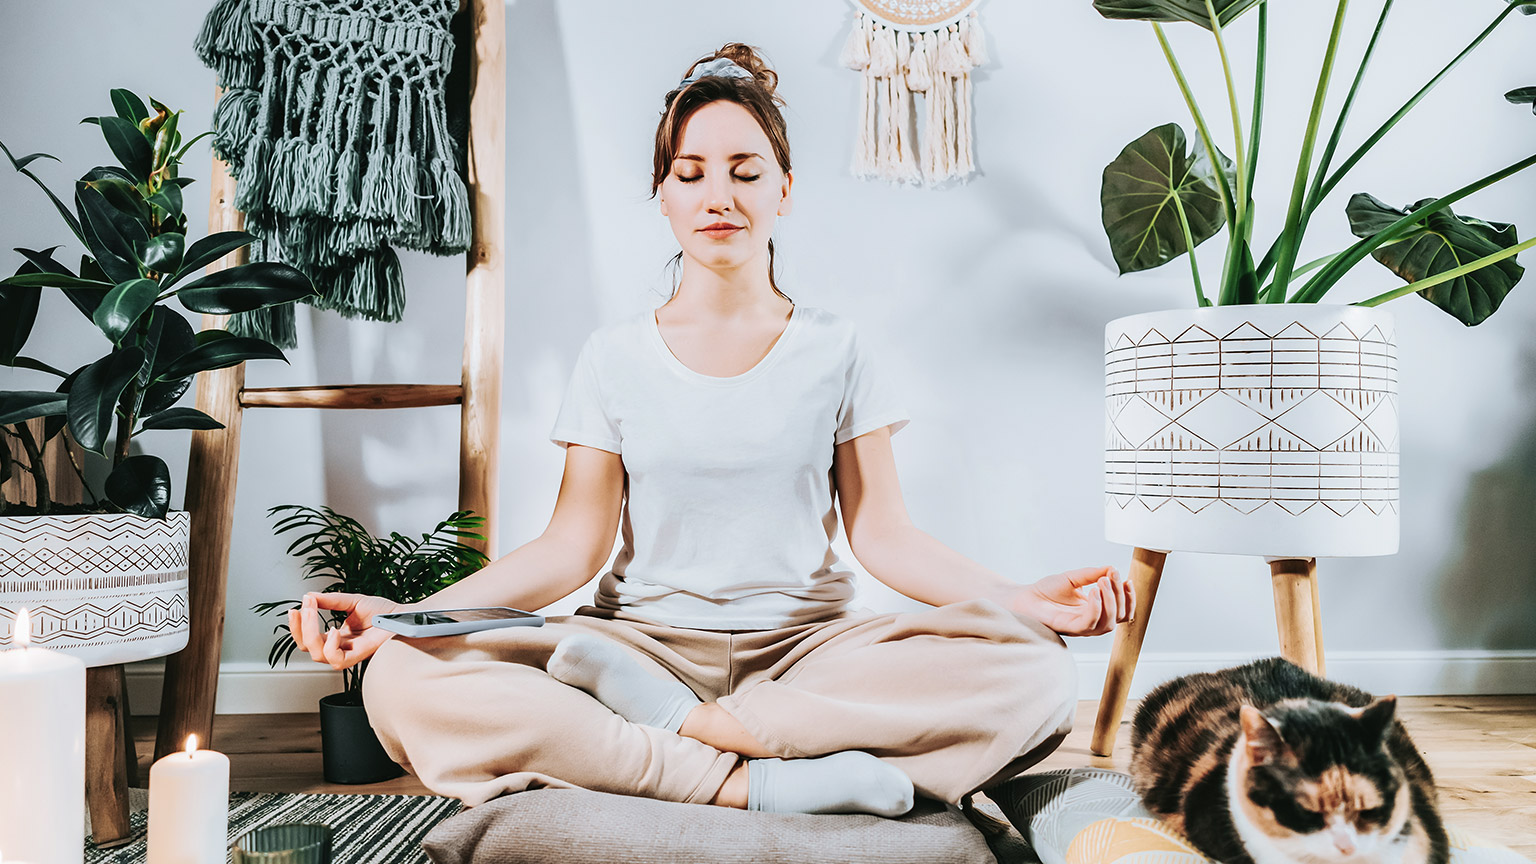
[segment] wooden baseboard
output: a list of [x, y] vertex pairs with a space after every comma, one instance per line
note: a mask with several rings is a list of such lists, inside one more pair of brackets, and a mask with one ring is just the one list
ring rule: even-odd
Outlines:
[[[1431, 651], [1331, 652], [1327, 656], [1329, 677], [1378, 693], [1429, 696], [1527, 694], [1536, 693], [1536, 651], [1435, 650]], [[216, 712], [226, 714], [314, 712], [319, 698], [341, 689], [341, 674], [324, 667], [305, 664], [274, 670], [261, 663], [226, 663], [221, 666]], [[1137, 699], [1157, 684], [1179, 675], [1237, 665], [1261, 656], [1213, 653], [1142, 653], [1130, 695]], [[164, 674], [164, 661], [149, 661], [128, 666], [129, 703], [136, 714], [153, 713], [159, 704]], [[1108, 653], [1076, 653], [1080, 699], [1097, 700], [1101, 691], [1109, 657]]]

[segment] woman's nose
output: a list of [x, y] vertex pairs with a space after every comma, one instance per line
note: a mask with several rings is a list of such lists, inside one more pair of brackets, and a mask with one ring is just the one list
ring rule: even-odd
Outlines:
[[708, 193], [706, 201], [707, 208], [712, 212], [724, 212], [733, 209], [733, 200], [728, 183], [717, 180], [709, 181]]

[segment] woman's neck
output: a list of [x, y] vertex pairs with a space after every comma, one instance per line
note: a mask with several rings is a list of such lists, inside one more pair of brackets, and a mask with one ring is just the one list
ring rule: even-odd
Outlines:
[[787, 314], [789, 302], [774, 291], [766, 269], [757, 262], [727, 270], [710, 268], [685, 256], [683, 274], [676, 292], [666, 305], [677, 312], [705, 316], [716, 319], [736, 319], [756, 317], [765, 313], [776, 315]]

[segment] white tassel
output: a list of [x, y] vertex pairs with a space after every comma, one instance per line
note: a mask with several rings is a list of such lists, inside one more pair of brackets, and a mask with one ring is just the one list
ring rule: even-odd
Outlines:
[[917, 183], [921, 178], [912, 145], [913, 129], [911, 119], [913, 98], [906, 82], [912, 52], [910, 34], [901, 31], [897, 36], [897, 68], [892, 79], [893, 103], [895, 114], [893, 125], [895, 130], [898, 161], [897, 181], [903, 183]]
[[883, 179], [894, 180], [899, 164], [894, 123], [895, 108], [893, 104], [892, 89], [893, 79], [898, 71], [895, 36], [891, 30], [882, 26], [875, 31], [871, 46], [870, 72], [876, 79], [877, 88], [878, 118], [876, 130], [876, 166], [878, 175]]
[[986, 38], [978, 15], [973, 12], [960, 22], [965, 46], [972, 68], [989, 63], [989, 57], [986, 48]]
[[865, 15], [861, 12], [855, 22], [843, 47], [839, 62], [847, 68], [857, 71], [863, 71], [869, 64], [869, 49], [868, 34], [865, 28]]
[[855, 176], [866, 179], [877, 177], [876, 148], [877, 95], [876, 80], [869, 61], [871, 41], [875, 26], [873, 20], [861, 13], [858, 22], [858, 43], [863, 49], [854, 49], [855, 56], [862, 50], [864, 57], [861, 79], [861, 109], [859, 119], [858, 143], [856, 148], [852, 170]]

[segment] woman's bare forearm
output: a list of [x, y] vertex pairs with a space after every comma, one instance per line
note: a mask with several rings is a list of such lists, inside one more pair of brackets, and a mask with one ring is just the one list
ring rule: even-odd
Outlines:
[[416, 603], [402, 606], [407, 611], [491, 606], [507, 606], [528, 611], [536, 611], [565, 597], [585, 584], [597, 571], [586, 555], [573, 554], [571, 545], [548, 535], [541, 535], [500, 558], [474, 574]]
[[1015, 609], [1020, 602], [1024, 587], [956, 551], [915, 526], [907, 524], [862, 539], [854, 552], [860, 563], [878, 580], [907, 597], [936, 606], [982, 598], [993, 600], [1006, 608]]

